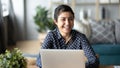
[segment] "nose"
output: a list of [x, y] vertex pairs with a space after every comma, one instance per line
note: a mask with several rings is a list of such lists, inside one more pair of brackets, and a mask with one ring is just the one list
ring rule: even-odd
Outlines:
[[66, 25], [69, 25], [70, 22], [69, 19], [66, 19]]

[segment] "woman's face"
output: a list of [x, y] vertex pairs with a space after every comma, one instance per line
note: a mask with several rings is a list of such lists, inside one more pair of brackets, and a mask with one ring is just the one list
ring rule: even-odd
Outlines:
[[72, 13], [70, 12], [61, 12], [58, 17], [57, 21], [55, 21], [55, 23], [57, 26], [60, 32], [60, 33], [65, 34], [69, 34], [71, 31], [74, 25], [74, 18]]

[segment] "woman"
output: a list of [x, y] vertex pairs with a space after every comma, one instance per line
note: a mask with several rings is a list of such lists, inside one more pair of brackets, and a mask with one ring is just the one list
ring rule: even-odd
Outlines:
[[[85, 35], [72, 29], [74, 25], [74, 13], [72, 9], [67, 5], [60, 5], [55, 9], [54, 16], [54, 22], [56, 26], [57, 26], [55, 30], [49, 32], [46, 37], [43, 44], [42, 43], [42, 48], [45, 49], [83, 49], [85, 53], [86, 58], [87, 56], [88, 62], [86, 64], [86, 68], [98, 68], [99, 64], [99, 62], [96, 56], [95, 55], [95, 54], [87, 39]], [[41, 68], [41, 65], [40, 56], [38, 56], [37, 61], [37, 65]]]

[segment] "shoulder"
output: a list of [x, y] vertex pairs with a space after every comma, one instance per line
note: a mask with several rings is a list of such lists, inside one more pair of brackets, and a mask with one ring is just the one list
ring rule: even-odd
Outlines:
[[84, 36], [86, 35], [76, 30], [72, 30], [72, 34], [76, 35], [77, 36]]
[[73, 38], [74, 37], [78, 40], [80, 40], [83, 44], [83, 42], [87, 42], [88, 44], [88, 40], [85, 34], [81, 33], [78, 31], [74, 30], [75, 34], [73, 34]]
[[57, 30], [55, 29], [53, 30], [52, 30], [47, 33], [47, 37], [51, 37], [56, 36], [57, 32]]
[[77, 38], [80, 39], [87, 39], [85, 34], [82, 33], [76, 30], [72, 30], [72, 35]]
[[57, 33], [57, 30], [55, 29], [50, 31], [46, 34], [49, 35], [53, 35]]

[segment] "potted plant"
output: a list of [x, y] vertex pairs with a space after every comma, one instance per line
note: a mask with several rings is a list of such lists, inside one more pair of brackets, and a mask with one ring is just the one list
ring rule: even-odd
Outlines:
[[16, 48], [14, 50], [10, 52], [11, 51], [5, 50], [7, 51], [3, 54], [0, 54], [0, 68], [26, 68], [27, 67], [27, 63], [25, 58], [22, 56], [22, 52], [20, 52], [20, 50]]
[[51, 17], [47, 17], [49, 16], [49, 9], [48, 11], [45, 7], [39, 6], [37, 6], [36, 9], [36, 15], [34, 17], [34, 21], [37, 26], [38, 26], [38, 30], [39, 32], [43, 32], [47, 30], [47, 29], [51, 30], [55, 28], [54, 23], [53, 25], [53, 21]]

